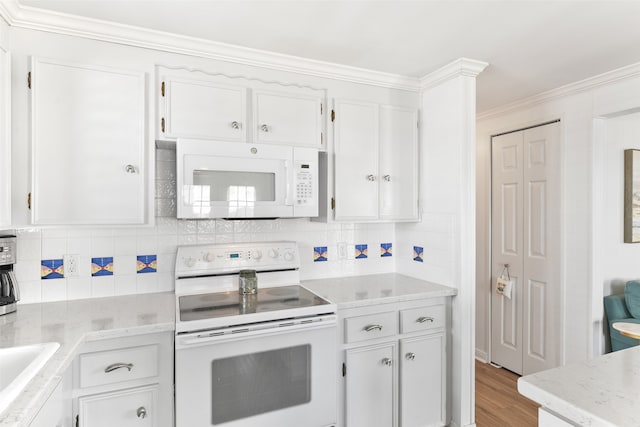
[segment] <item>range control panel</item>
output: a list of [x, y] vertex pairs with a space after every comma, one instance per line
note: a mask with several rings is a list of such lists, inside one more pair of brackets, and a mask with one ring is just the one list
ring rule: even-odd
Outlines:
[[298, 269], [300, 264], [297, 246], [295, 241], [278, 241], [276, 242], [261, 242], [226, 244], [191, 245], [178, 247], [176, 262], [176, 278], [233, 273], [243, 269], [253, 269], [259, 271]]

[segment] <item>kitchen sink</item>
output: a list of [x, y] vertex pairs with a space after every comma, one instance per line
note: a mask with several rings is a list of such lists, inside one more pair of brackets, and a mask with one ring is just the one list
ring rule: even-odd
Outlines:
[[0, 413], [6, 409], [11, 402], [15, 399], [28, 383], [38, 372], [55, 352], [59, 347], [59, 343], [54, 342], [47, 343], [5, 348], [0, 348]]

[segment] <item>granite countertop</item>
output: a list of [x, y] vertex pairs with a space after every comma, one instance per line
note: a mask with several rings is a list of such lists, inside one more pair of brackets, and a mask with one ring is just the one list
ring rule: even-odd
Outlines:
[[601, 426], [640, 426], [640, 346], [607, 354], [585, 362], [575, 363], [522, 377], [518, 380], [518, 392], [553, 412], [579, 425], [596, 427]]
[[50, 342], [58, 342], [60, 347], [39, 372], [28, 384], [21, 394], [0, 415], [0, 426], [27, 426], [32, 420], [60, 381], [63, 374], [76, 355], [80, 344], [87, 341], [175, 330], [175, 295], [171, 292], [165, 292], [80, 300], [19, 305], [16, 312], [0, 317], [0, 348]]
[[319, 295], [336, 304], [339, 309], [353, 308], [385, 303], [389, 303], [446, 296], [453, 296], [457, 294], [456, 288], [444, 286], [395, 273], [380, 274], [311, 280], [302, 281], [302, 285]]

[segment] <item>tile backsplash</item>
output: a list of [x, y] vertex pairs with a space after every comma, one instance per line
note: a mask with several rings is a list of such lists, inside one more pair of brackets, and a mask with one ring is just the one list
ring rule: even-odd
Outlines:
[[[176, 174], [175, 151], [160, 148], [156, 152], [156, 176], [155, 225], [140, 227], [95, 227], [27, 228], [15, 230], [18, 237], [15, 271], [21, 291], [21, 303], [27, 303], [165, 291], [173, 290], [176, 249], [178, 245], [283, 240], [293, 240], [298, 242], [300, 254], [302, 279], [310, 279], [395, 271], [395, 257], [390, 256], [395, 236], [394, 224], [315, 223], [306, 218], [263, 220], [176, 220]], [[66, 271], [62, 260], [71, 255], [74, 260], [74, 272]], [[368, 248], [381, 248], [381, 256], [372, 256]]]

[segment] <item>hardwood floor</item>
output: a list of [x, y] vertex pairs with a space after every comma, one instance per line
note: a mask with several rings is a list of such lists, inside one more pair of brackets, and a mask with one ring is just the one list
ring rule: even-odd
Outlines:
[[536, 427], [538, 405], [518, 393], [516, 384], [518, 375], [504, 369], [500, 369], [476, 360], [475, 364], [476, 370], [476, 412], [475, 417], [477, 427]]

